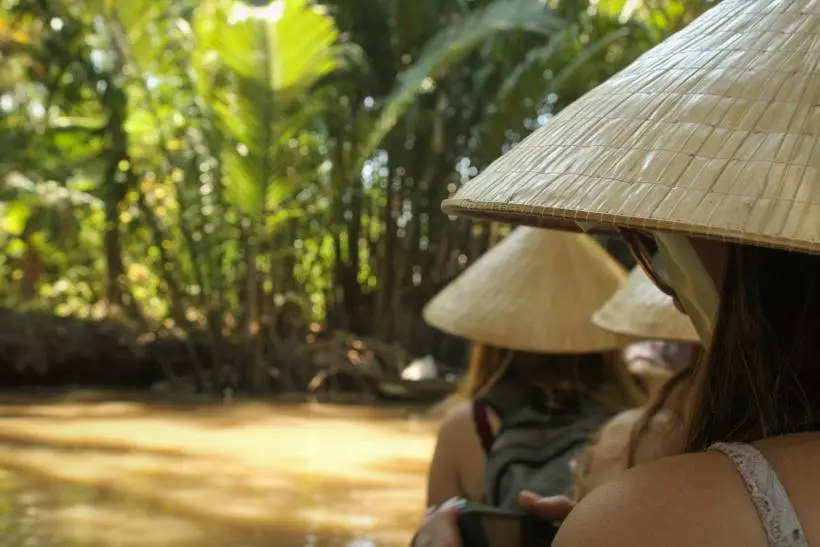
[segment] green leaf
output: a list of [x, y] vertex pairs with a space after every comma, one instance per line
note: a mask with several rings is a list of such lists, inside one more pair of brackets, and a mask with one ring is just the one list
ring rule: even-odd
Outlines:
[[150, 113], [143, 109], [132, 109], [129, 114], [125, 124], [125, 129], [130, 135], [146, 144], [157, 144], [159, 141], [159, 133], [155, 117]]
[[544, 76], [544, 72], [554, 65], [556, 58], [560, 58], [567, 50], [567, 41], [574, 32], [569, 29], [559, 35], [553, 37], [546, 45], [529, 51], [525, 57], [509, 74], [502, 83], [491, 105], [484, 114], [481, 124], [477, 129], [479, 137], [480, 149], [476, 154], [477, 160], [486, 162], [498, 156], [507, 140], [507, 131], [510, 127], [511, 121], [520, 121], [533, 116], [550, 89], [550, 83]]
[[265, 197], [265, 204], [268, 211], [277, 211], [285, 200], [292, 194], [294, 190], [289, 182], [284, 179], [271, 181], [267, 189]]
[[261, 7], [230, 0], [210, 0], [201, 5], [194, 18], [193, 28], [200, 48], [207, 48], [211, 53], [204, 53], [195, 61], [200, 67], [197, 78], [207, 78], [222, 68], [228, 77], [225, 87], [212, 95], [212, 108], [229, 143], [225, 156], [225, 172], [226, 194], [233, 204], [255, 221], [261, 221], [265, 210], [274, 210], [294, 189], [285, 173], [287, 167], [279, 152], [296, 133], [308, 125], [304, 114], [314, 112], [315, 108], [295, 108], [304, 94], [321, 78], [337, 67], [339, 56], [336, 46], [338, 34], [333, 18], [307, 0], [278, 0]]
[[17, 235], [22, 234], [26, 227], [27, 221], [31, 214], [31, 210], [28, 205], [20, 201], [16, 201], [7, 205], [3, 211], [2, 220], [3, 230], [10, 234]]
[[623, 17], [627, 18], [631, 16], [631, 12], [636, 8], [638, 3], [625, 0], [599, 0], [597, 3], [597, 12], [602, 15], [618, 18]]
[[[333, 20], [320, 6], [313, 5], [307, 0], [277, 0], [263, 7], [251, 6], [241, 2], [233, 2], [228, 15], [228, 24], [223, 26], [219, 35], [209, 37], [224, 64], [239, 76], [264, 81], [267, 89], [292, 100], [322, 77], [336, 68], [338, 59], [334, 46], [338, 38], [338, 33]], [[207, 28], [206, 23], [200, 23], [199, 28]], [[217, 24], [211, 24], [210, 29], [216, 28]]]
[[632, 27], [625, 25], [595, 41], [587, 46], [566, 65], [554, 78], [551, 83], [551, 88], [556, 91], [580, 68], [590, 61], [591, 58], [600, 53], [612, 44], [617, 41], [627, 37], [632, 31]]
[[323, 7], [311, 4], [308, 0], [279, 0], [270, 6], [284, 5], [284, 8], [279, 18], [267, 32], [270, 48], [279, 57], [274, 60], [274, 75], [273, 90], [282, 93], [287, 91], [298, 92], [312, 85], [320, 78], [335, 69], [337, 60], [336, 53], [333, 47], [339, 36], [333, 20], [325, 11]]
[[275, 231], [281, 224], [288, 220], [298, 218], [304, 216], [304, 210], [296, 208], [292, 208], [279, 211], [266, 217], [265, 222], [265, 226], [268, 231], [271, 232]]
[[234, 150], [226, 153], [224, 157], [223, 171], [225, 179], [225, 189], [227, 199], [242, 212], [255, 220], [259, 220], [262, 216], [264, 203], [264, 195], [262, 182], [253, 162], [254, 161]]
[[539, 0], [496, 0], [482, 10], [472, 12], [464, 18], [442, 30], [427, 43], [417, 61], [400, 76], [400, 80], [386, 100], [379, 119], [367, 143], [363, 148], [359, 159], [362, 163], [373, 154], [382, 140], [392, 129], [415, 98], [427, 89], [432, 79], [441, 74], [456, 61], [497, 34], [516, 31], [523, 31], [547, 35], [558, 31], [568, 24], [553, 13], [545, 3]]
[[129, 53], [136, 62], [144, 69], [154, 63], [162, 54], [157, 46], [165, 40], [156, 23], [167, 18], [171, 3], [164, 0], [131, 0], [124, 2], [117, 0], [103, 0], [105, 16], [112, 19], [118, 23], [126, 35]]
[[14, 239], [9, 242], [6, 248], [6, 252], [9, 256], [14, 258], [18, 258], [22, 257], [26, 250], [26, 244], [22, 240], [18, 239]]

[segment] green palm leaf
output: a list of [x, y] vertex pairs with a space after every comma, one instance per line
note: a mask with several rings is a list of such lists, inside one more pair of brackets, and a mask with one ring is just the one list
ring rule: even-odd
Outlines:
[[364, 161], [373, 154], [383, 139], [392, 129], [416, 97], [425, 91], [425, 82], [441, 74], [456, 61], [497, 34], [515, 31], [522, 31], [547, 35], [557, 32], [567, 24], [556, 16], [542, 0], [496, 0], [485, 8], [471, 13], [456, 23], [449, 26], [431, 39], [426, 45], [417, 61], [400, 76], [400, 80], [387, 98], [376, 126], [362, 152], [360, 159]]
[[218, 95], [214, 108], [224, 130], [233, 142], [224, 152], [226, 184], [226, 194], [237, 207], [254, 220], [261, 220], [266, 211], [286, 197], [290, 189], [284, 187], [283, 166], [277, 163], [283, 133], [288, 135], [298, 113], [294, 107], [306, 92], [322, 78], [336, 68], [339, 58], [336, 46], [338, 35], [333, 19], [307, 0], [278, 0], [262, 7], [251, 6], [242, 2], [213, 0], [202, 5], [194, 24], [199, 46], [209, 50], [227, 70], [230, 82]]

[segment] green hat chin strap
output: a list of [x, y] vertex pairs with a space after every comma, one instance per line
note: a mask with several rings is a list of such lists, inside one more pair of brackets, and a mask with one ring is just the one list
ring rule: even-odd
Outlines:
[[582, 221], [576, 221], [576, 225], [585, 233], [588, 233], [601, 224], [598, 223]]
[[708, 345], [714, 329], [720, 302], [720, 297], [713, 279], [707, 270], [688, 237], [677, 234], [655, 232], [653, 234], [658, 244], [660, 255], [671, 286], [675, 289], [678, 299], [692, 322], [703, 344]]
[[[670, 285], [674, 288], [679, 301], [692, 322], [703, 344], [707, 346], [711, 338], [719, 307], [720, 297], [714, 282], [688, 237], [683, 235], [663, 232], [653, 232]], [[582, 231], [589, 232], [601, 224], [593, 222], [575, 221]]]

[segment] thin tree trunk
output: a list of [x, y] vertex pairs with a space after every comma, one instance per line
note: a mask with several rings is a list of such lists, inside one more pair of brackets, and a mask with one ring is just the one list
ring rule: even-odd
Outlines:
[[267, 390], [267, 368], [264, 355], [264, 343], [261, 313], [261, 297], [256, 264], [257, 254], [257, 246], [253, 239], [255, 231], [251, 228], [244, 235], [245, 239], [246, 269], [247, 278], [246, 283], [247, 321], [246, 328], [247, 342], [251, 355], [248, 372], [248, 382], [250, 390], [254, 393], [261, 394]]
[[390, 163], [386, 191], [386, 202], [382, 214], [383, 233], [381, 253], [381, 267], [379, 273], [379, 296], [377, 304], [378, 321], [381, 337], [388, 342], [392, 342], [395, 338], [395, 315], [394, 308], [396, 288], [396, 265], [394, 259], [397, 243], [397, 227], [393, 213], [393, 205], [395, 194], [393, 187], [395, 172], [393, 161], [398, 161], [398, 156], [394, 160], [391, 154], [389, 158]]
[[124, 301], [121, 279], [124, 274], [124, 266], [122, 258], [121, 242], [119, 226], [119, 210], [118, 203], [107, 200], [105, 206], [104, 252], [106, 264], [106, 299], [110, 305], [122, 305]]

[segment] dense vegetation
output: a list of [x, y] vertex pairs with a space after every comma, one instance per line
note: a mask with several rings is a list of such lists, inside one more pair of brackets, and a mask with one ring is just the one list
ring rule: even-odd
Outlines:
[[[441, 215], [439, 201], [555, 112], [608, 77], [710, 5], [706, 0], [282, 0], [264, 5], [229, 0], [0, 0], [0, 306], [82, 318], [115, 318], [138, 331], [186, 339], [192, 366], [200, 371], [232, 362], [250, 388], [266, 389], [270, 361], [282, 362], [288, 338], [303, 339], [305, 330], [338, 329], [397, 343], [416, 355], [444, 350], [419, 317], [422, 305], [501, 234], [497, 228]], [[291, 373], [279, 378], [290, 388], [302, 382]]]

